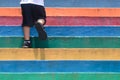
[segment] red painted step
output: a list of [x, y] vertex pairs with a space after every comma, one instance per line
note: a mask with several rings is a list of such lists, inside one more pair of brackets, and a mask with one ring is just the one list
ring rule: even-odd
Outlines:
[[[77, 25], [82, 26], [119, 26], [120, 24], [120, 17], [66, 17], [68, 16], [64, 17], [66, 16], [60, 16], [62, 17], [58, 16], [54, 17], [56, 16], [49, 16], [47, 17], [47, 21], [46, 25], [49, 26], [64, 26], [62, 25], [67, 26], [79, 26]], [[0, 17], [0, 25], [3, 25], [1, 26], [6, 25], [15, 25], [16, 26], [21, 25], [22, 21], [22, 17]]]

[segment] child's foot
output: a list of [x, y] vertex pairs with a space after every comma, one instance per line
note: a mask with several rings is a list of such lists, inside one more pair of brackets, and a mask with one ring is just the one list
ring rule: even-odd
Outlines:
[[37, 22], [35, 25], [35, 27], [38, 33], [40, 39], [42, 40], [46, 40], [47, 38], [47, 34], [44, 29], [42, 25], [41, 24]]
[[25, 40], [22, 47], [25, 48], [31, 48], [31, 44], [30, 40]]

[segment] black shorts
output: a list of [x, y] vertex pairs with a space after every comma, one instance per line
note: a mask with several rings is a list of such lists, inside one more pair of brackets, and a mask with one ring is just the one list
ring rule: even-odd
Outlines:
[[32, 27], [38, 19], [44, 19], [46, 24], [46, 15], [45, 8], [43, 6], [31, 4], [21, 4], [22, 13], [23, 19], [22, 26], [28, 26]]

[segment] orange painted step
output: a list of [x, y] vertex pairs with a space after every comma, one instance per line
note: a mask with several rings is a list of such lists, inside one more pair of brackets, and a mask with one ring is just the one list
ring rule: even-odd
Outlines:
[[[47, 16], [82, 16], [97, 17], [120, 17], [120, 8], [46, 8]], [[21, 16], [21, 12], [20, 8], [0, 8], [0, 16]]]

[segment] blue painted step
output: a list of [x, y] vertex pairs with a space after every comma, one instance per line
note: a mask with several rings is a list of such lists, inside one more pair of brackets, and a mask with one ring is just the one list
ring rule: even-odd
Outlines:
[[[100, 27], [91, 26], [87, 27], [89, 26], [84, 27], [86, 26], [75, 26], [77, 27], [73, 26], [63, 26], [61, 27], [57, 26], [59, 27], [52, 26], [48, 26], [50, 27], [46, 27], [45, 29], [49, 37], [54, 37], [52, 36], [57, 37], [65, 37], [63, 36], [68, 37], [119, 37], [120, 35], [120, 27], [116, 27], [112, 26], [114, 27], [110, 26], [112, 27], [108, 26], [110, 27], [98, 26]], [[22, 28], [19, 26], [0, 26], [0, 36], [3, 37], [8, 37], [6, 36], [13, 37], [23, 37], [23, 35]], [[37, 34], [37, 33], [34, 27], [32, 28], [31, 29], [31, 36], [35, 36], [36, 38]]]
[[0, 72], [120, 72], [120, 61], [0, 61]]
[[[44, 0], [45, 2], [45, 6], [48, 7], [113, 7], [111, 8], [116, 7], [118, 7], [116, 8], [120, 7], [120, 0]], [[0, 7], [20, 7], [20, 3], [19, 5], [20, 0], [0, 0]]]

